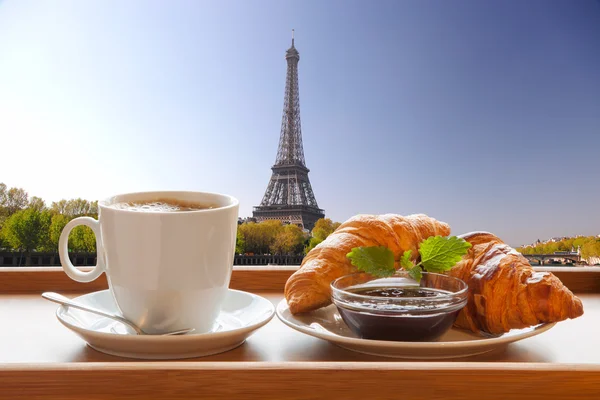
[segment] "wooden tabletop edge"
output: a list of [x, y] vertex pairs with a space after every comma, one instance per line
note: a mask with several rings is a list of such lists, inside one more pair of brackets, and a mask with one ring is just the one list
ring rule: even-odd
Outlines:
[[[534, 266], [534, 271], [545, 272], [561, 273], [565, 272], [590, 273], [600, 273], [600, 266], [576, 267], [562, 267]], [[288, 265], [286, 266], [274, 265], [272, 266], [233, 266], [233, 271], [259, 271], [266, 272], [289, 271], [295, 271], [299, 269], [300, 265]], [[63, 272], [63, 268], [54, 266], [35, 266], [33, 267], [0, 267], [0, 273], [5, 272]], [[88, 271], [92, 269], [92, 267], [76, 267], [83, 271]]]
[[195, 370], [231, 371], [236, 370], [284, 370], [288, 371], [317, 370], [370, 371], [376, 370], [389, 371], [422, 371], [426, 372], [441, 371], [476, 371], [480, 372], [517, 371], [528, 371], [595, 372], [600, 373], [600, 364], [578, 364], [574, 363], [566, 364], [503, 362], [445, 362], [441, 361], [427, 362], [328, 362], [233, 362], [229, 361], [221, 362], [200, 362], [168, 361], [166, 362], [83, 362], [61, 363], [0, 363], [0, 371], [15, 371], [28, 372], [88, 370], [107, 371], [178, 370], [190, 371]]

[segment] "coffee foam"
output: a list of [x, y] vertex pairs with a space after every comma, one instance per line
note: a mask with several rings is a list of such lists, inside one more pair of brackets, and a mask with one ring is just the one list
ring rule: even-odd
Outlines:
[[152, 201], [148, 202], [122, 202], [111, 204], [110, 207], [114, 209], [131, 211], [142, 212], [170, 212], [193, 211], [215, 208], [217, 207], [213, 205], [208, 205], [191, 203], [156, 201]]

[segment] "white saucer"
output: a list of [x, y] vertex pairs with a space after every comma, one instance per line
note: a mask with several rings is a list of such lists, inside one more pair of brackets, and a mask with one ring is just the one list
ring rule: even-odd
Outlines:
[[503, 335], [491, 337], [483, 337], [458, 329], [452, 328], [437, 341], [431, 342], [410, 342], [371, 340], [358, 338], [347, 326], [339, 314], [335, 305], [331, 305], [311, 312], [299, 315], [293, 315], [288, 308], [287, 302], [284, 298], [278, 305], [276, 310], [278, 318], [285, 324], [294, 329], [314, 337], [321, 338], [346, 349], [367, 354], [386, 357], [418, 359], [443, 359], [465, 357], [489, 352], [513, 342], [537, 335], [552, 328], [556, 323], [543, 324], [525, 329], [513, 330]]
[[[128, 327], [118, 322], [98, 315], [60, 305], [55, 313], [60, 322], [79, 336], [91, 347], [101, 352], [116, 356], [145, 359], [175, 359], [199, 357], [224, 352], [239, 346], [256, 330], [269, 322], [274, 314], [273, 304], [265, 298], [244, 291], [229, 290], [213, 332], [209, 333], [172, 336], [144, 335], [137, 335]], [[111, 312], [118, 312], [116, 305], [108, 289], [80, 296], [75, 299], [80, 303]]]

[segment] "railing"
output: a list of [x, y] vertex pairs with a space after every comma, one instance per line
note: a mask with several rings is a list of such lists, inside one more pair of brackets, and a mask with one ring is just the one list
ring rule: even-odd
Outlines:
[[[58, 253], [49, 253], [33, 252], [28, 257], [26, 253], [14, 252], [0, 252], [0, 267], [51, 266], [61, 266]], [[234, 265], [264, 265], [300, 265], [303, 259], [304, 255], [235, 255], [234, 261]], [[93, 266], [96, 262], [96, 253], [70, 253], [69, 257], [74, 265], [79, 266]]]
[[304, 257], [303, 255], [256, 255], [252, 256], [242, 255], [236, 255], [234, 259], [234, 265], [300, 265]]
[[[50, 252], [33, 252], [29, 254], [22, 252], [0, 252], [0, 267], [39, 266], [60, 266], [60, 259], [58, 253]], [[81, 266], [93, 266], [96, 262], [96, 253], [70, 253], [69, 257], [74, 265]]]

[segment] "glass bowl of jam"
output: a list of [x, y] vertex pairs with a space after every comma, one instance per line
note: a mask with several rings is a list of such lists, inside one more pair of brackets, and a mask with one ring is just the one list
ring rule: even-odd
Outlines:
[[402, 270], [390, 277], [378, 278], [366, 273], [358, 273], [340, 277], [331, 283], [333, 301], [346, 325], [358, 336], [365, 339], [396, 341], [434, 341], [443, 335], [453, 324], [459, 312], [467, 304], [468, 286], [464, 281], [450, 276], [434, 273], [423, 272], [422, 277], [419, 283]]

